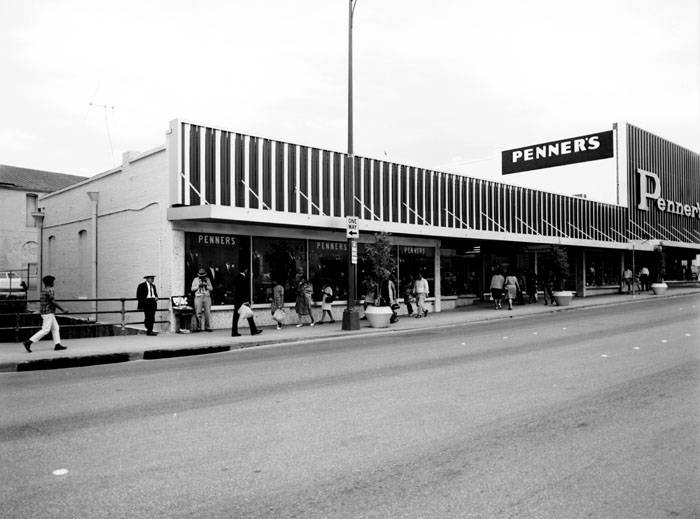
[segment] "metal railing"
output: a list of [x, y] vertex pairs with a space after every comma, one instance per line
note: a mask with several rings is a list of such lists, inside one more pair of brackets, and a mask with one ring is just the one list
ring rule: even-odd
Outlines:
[[[101, 327], [110, 327], [117, 328], [119, 335], [127, 335], [128, 327], [136, 325], [144, 325], [144, 320], [132, 320], [128, 318], [132, 314], [143, 314], [143, 310], [136, 309], [136, 298], [82, 298], [78, 299], [55, 299], [60, 306], [73, 306], [70, 311], [56, 313], [57, 318], [68, 317], [70, 321], [60, 323], [61, 329], [85, 329]], [[0, 336], [4, 336], [8, 332], [14, 333], [15, 341], [19, 341], [23, 331], [40, 329], [42, 324], [29, 323], [31, 319], [38, 316], [39, 300], [21, 299], [12, 300], [0, 300]], [[162, 312], [167, 312], [169, 317], [170, 306], [164, 308], [156, 307], [156, 324], [162, 324], [171, 322], [168, 318], [163, 318]], [[169, 303], [170, 298], [158, 298], [159, 305], [164, 301]], [[127, 303], [134, 302], [133, 309], [127, 307]], [[89, 307], [84, 309], [75, 307], [84, 306]], [[110, 319], [105, 316], [115, 316]]]

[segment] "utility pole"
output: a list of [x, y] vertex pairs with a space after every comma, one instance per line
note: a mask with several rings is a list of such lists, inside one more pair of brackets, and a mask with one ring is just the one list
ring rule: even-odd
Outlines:
[[[353, 116], [352, 41], [353, 17], [356, 0], [348, 0], [349, 9], [348, 42], [348, 148], [345, 171], [345, 217], [355, 217], [355, 193], [353, 143]], [[347, 275], [348, 288], [347, 293], [347, 306], [343, 314], [342, 330], [356, 330], [360, 329], [359, 314], [355, 306], [356, 264], [352, 261], [357, 258], [356, 252], [357, 240], [348, 236], [347, 241], [347, 264], [348, 268]]]

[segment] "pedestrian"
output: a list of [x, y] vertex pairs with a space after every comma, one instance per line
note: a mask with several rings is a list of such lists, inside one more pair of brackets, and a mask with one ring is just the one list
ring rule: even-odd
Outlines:
[[623, 281], [627, 288], [627, 292], [630, 293], [632, 290], [633, 277], [633, 273], [631, 269], [628, 267], [626, 267], [623, 272]]
[[197, 273], [197, 277], [193, 281], [191, 285], [191, 290], [194, 294], [195, 310], [199, 323], [199, 330], [201, 331], [203, 327], [205, 331], [212, 332], [211, 323], [211, 294], [213, 290], [213, 285], [204, 268], [200, 268]]
[[490, 286], [491, 295], [494, 302], [494, 309], [501, 309], [502, 300], [503, 294], [503, 290], [505, 282], [505, 278], [499, 269], [494, 272], [491, 279]]
[[387, 277], [381, 282], [379, 294], [381, 306], [389, 306], [392, 312], [392, 316], [390, 319], [390, 323], [394, 323], [398, 321], [398, 310], [400, 306], [398, 303], [398, 295], [396, 286], [388, 270], [385, 269], [384, 273]]
[[280, 330], [283, 326], [285, 320], [284, 303], [284, 298], [285, 288], [278, 282], [273, 280], [273, 291], [271, 303], [271, 314], [276, 323], [277, 330]]
[[153, 330], [158, 297], [157, 290], [154, 284], [155, 275], [144, 275], [144, 281], [137, 286], [136, 296], [137, 302], [137, 309], [143, 311], [144, 315], [144, 324], [146, 331], [146, 335], [151, 336], [158, 335]]
[[415, 300], [413, 292], [413, 284], [410, 279], [411, 278], [407, 278], [402, 282], [403, 288], [403, 294], [404, 302], [406, 305], [408, 317], [413, 315], [413, 308], [412, 304]]
[[55, 276], [47, 275], [42, 278], [44, 288], [41, 292], [40, 297], [40, 312], [42, 319], [42, 328], [28, 340], [23, 342], [26, 351], [31, 353], [31, 346], [50, 332], [54, 343], [54, 350], [58, 351], [68, 349], [60, 344], [60, 332], [58, 323], [56, 319], [55, 314], [57, 308], [65, 313], [66, 311], [55, 301], [54, 292], [54, 286]]
[[527, 277], [527, 281], [526, 290], [528, 297], [528, 303], [537, 303], [537, 288], [538, 282], [537, 275], [534, 271], [530, 271]]
[[332, 288], [329, 284], [325, 284], [322, 290], [322, 314], [320, 319], [319, 324], [323, 323], [326, 314], [328, 315], [330, 324], [335, 322], [332, 313], [332, 303], [334, 300], [334, 293]]
[[649, 278], [650, 274], [649, 269], [645, 266], [643, 266], [640, 270], [640, 275], [639, 275], [641, 287], [641, 290], [646, 292], [650, 289]]
[[508, 301], [508, 309], [512, 310], [513, 301], [517, 296], [520, 289], [520, 285], [516, 275], [510, 274], [505, 277], [504, 287], [506, 292], [506, 296]]
[[544, 278], [543, 286], [544, 300], [544, 304], [547, 305], [549, 300], [550, 305], [557, 305], [553, 295], [553, 290], [555, 282], [555, 276], [552, 270], [546, 272]]
[[238, 322], [242, 314], [247, 316], [245, 317], [248, 322], [251, 335], [256, 335], [262, 333], [262, 330], [258, 329], [255, 322], [253, 313], [249, 306], [250, 304], [250, 288], [247, 273], [247, 268], [235, 275], [234, 284], [234, 310], [232, 320], [232, 327], [231, 336], [236, 337], [241, 335], [238, 330]]
[[316, 326], [311, 308], [312, 304], [313, 285], [302, 276], [301, 276], [297, 285], [297, 294], [295, 308], [296, 314], [297, 312], [299, 322], [295, 327], [299, 327], [303, 326], [303, 319], [306, 315], [310, 320], [310, 326]]
[[418, 272], [414, 284], [414, 291], [416, 299], [417, 313], [416, 317], [427, 317], [428, 313], [428, 309], [426, 307], [425, 301], [429, 294], [429, 285], [427, 280], [423, 276], [421, 272]]

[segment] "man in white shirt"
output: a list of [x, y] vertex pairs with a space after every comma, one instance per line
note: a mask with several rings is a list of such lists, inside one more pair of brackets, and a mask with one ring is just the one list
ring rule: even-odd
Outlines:
[[417, 311], [416, 318], [425, 317], [427, 316], [428, 312], [427, 308], [425, 306], [425, 301], [429, 294], [429, 286], [428, 281], [424, 278], [420, 272], [419, 272], [415, 281], [414, 286], [414, 294], [415, 292]]

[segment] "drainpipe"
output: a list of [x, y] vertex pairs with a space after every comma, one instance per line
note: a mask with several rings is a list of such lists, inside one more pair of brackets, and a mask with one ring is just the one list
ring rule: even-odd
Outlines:
[[86, 192], [91, 201], [92, 237], [93, 235], [92, 258], [92, 270], [93, 276], [92, 289], [92, 294], [94, 299], [95, 323], [98, 322], [98, 269], [98, 224], [97, 220], [98, 216], [98, 208], [99, 192], [92, 191], [90, 192]]
[[38, 259], [37, 280], [36, 284], [37, 290], [37, 294], [36, 298], [40, 300], [43, 272], [43, 228], [45, 215], [42, 208], [39, 208], [38, 211], [32, 213], [36, 227], [38, 227], [38, 244], [39, 250]]

